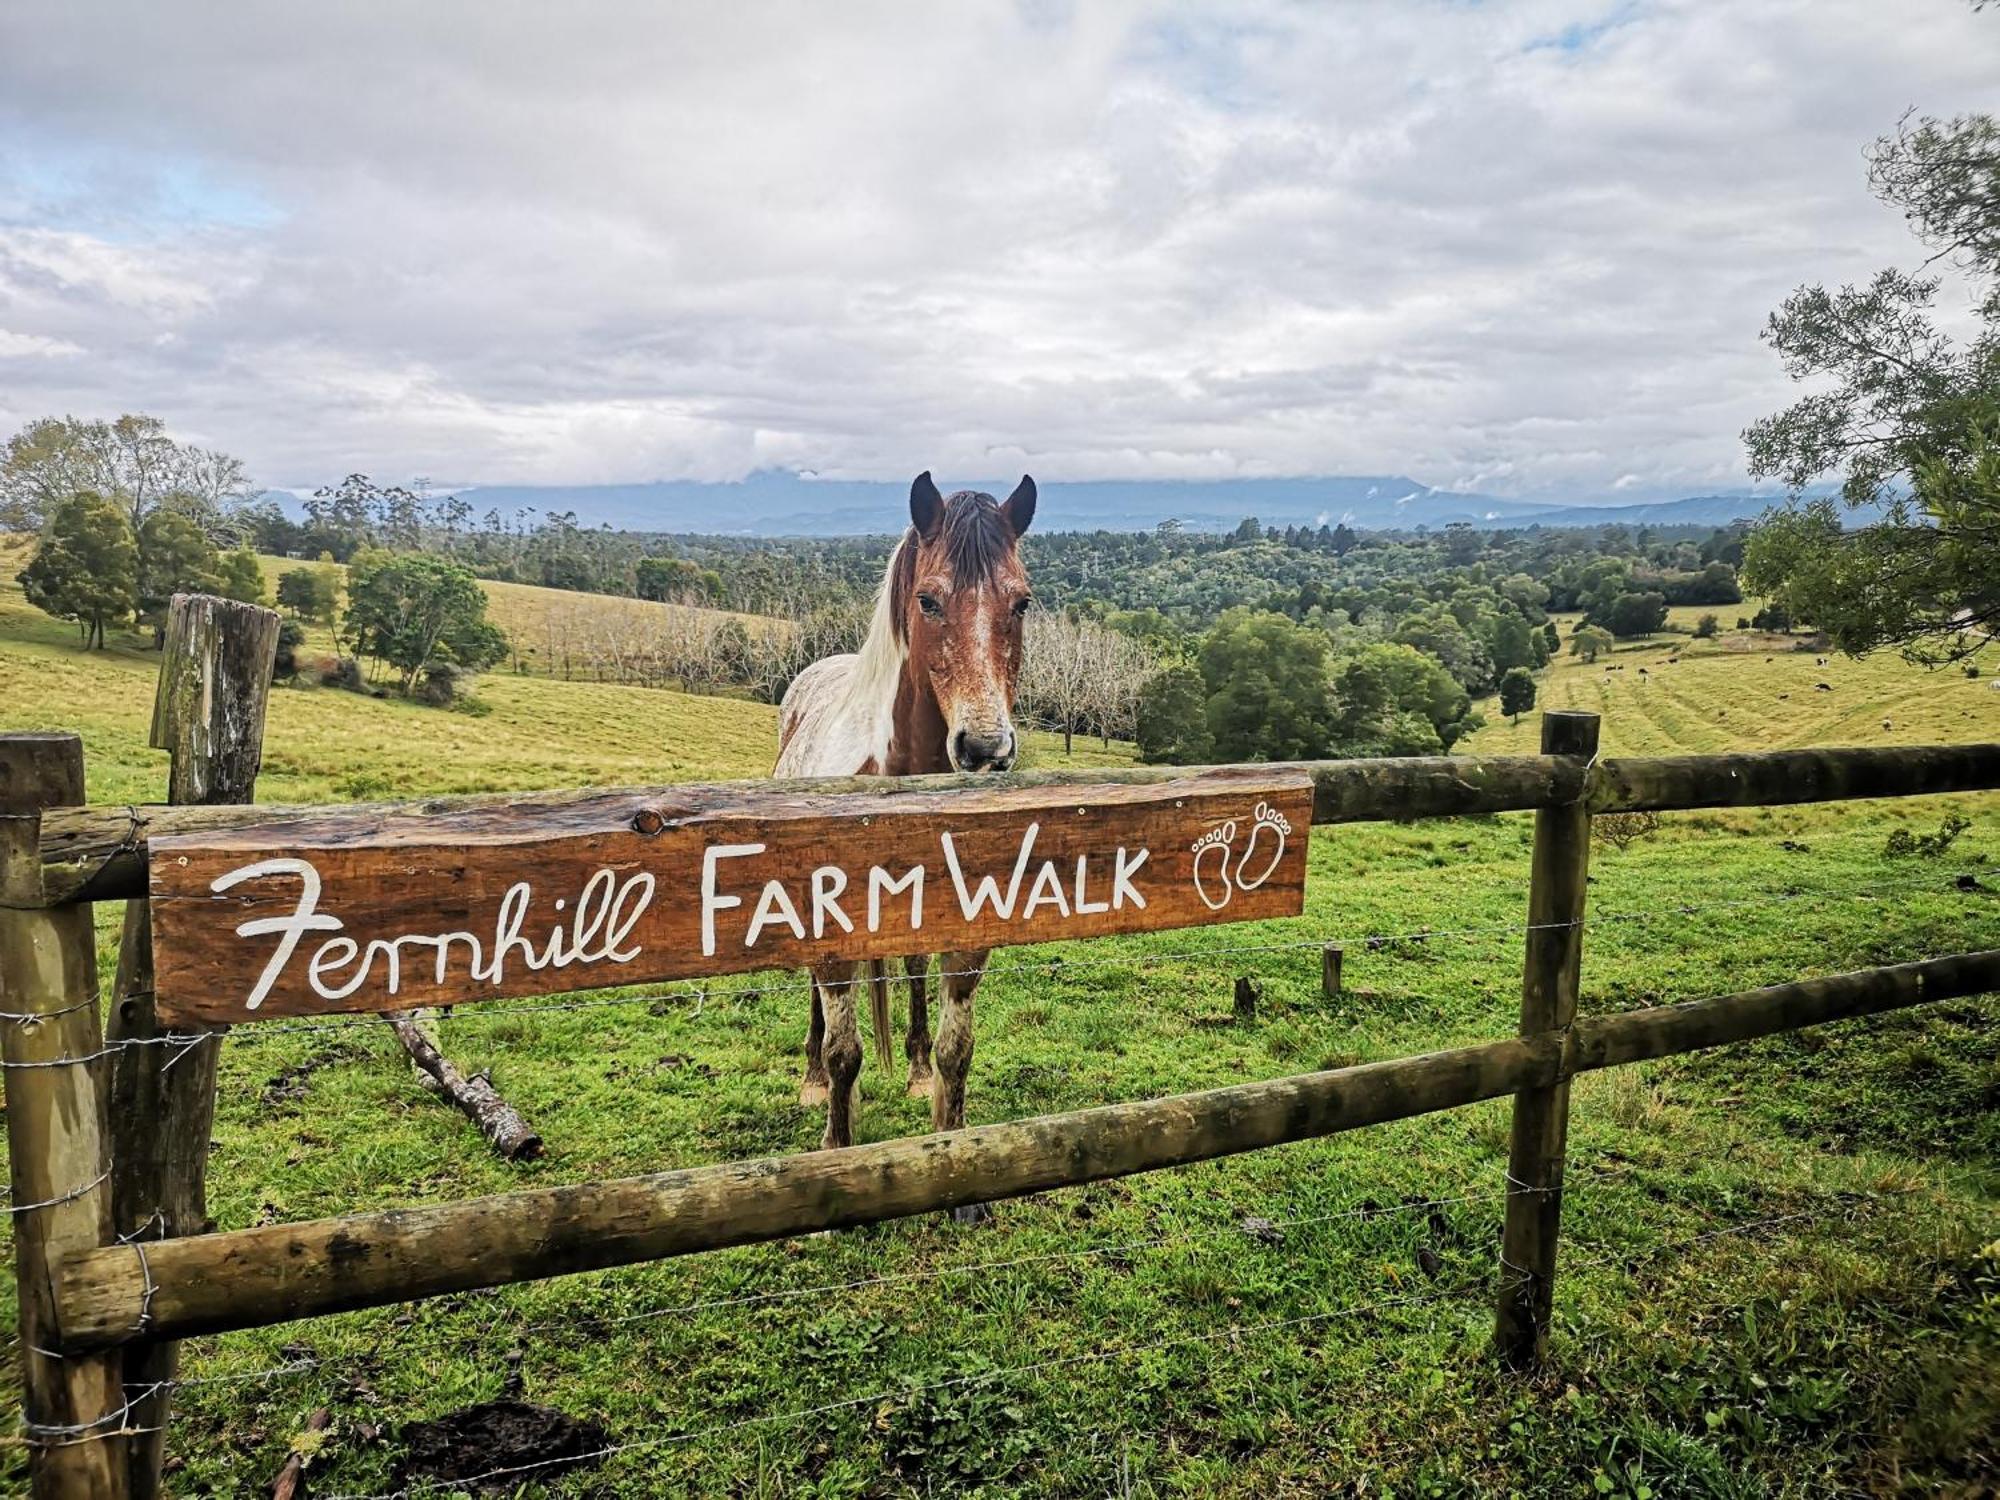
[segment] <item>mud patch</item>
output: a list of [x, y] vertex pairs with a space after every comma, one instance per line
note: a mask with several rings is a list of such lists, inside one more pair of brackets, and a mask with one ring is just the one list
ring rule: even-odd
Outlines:
[[542, 1482], [562, 1473], [598, 1464], [611, 1440], [604, 1426], [556, 1410], [516, 1400], [500, 1400], [467, 1407], [432, 1421], [409, 1424], [400, 1435], [406, 1451], [392, 1474], [397, 1489], [422, 1482], [461, 1486], [486, 1494], [513, 1494], [525, 1484]]

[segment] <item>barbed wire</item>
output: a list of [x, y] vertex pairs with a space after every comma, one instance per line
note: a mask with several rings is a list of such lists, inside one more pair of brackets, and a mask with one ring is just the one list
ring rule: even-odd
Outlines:
[[[451, 1488], [473, 1487], [555, 1468], [598, 1462], [622, 1454], [690, 1444], [758, 1426], [790, 1426], [868, 1406], [885, 1406], [944, 1391], [984, 1385], [1179, 1348], [1230, 1341], [1398, 1309], [1429, 1305], [1482, 1292], [1497, 1296], [1509, 1288], [1503, 1274], [1466, 1285], [1441, 1288], [1431, 1292], [1379, 1299], [1308, 1314], [1250, 1322], [1233, 1322], [1220, 1329], [1034, 1361], [927, 1382], [883, 1387], [858, 1396], [713, 1424], [691, 1432], [663, 1434], [604, 1446], [584, 1453], [507, 1466], [453, 1479], [421, 1480], [392, 1491], [331, 1495], [327, 1500], [405, 1500]], [[1722, 1227], [1646, 1249], [1631, 1258], [1635, 1261], [1733, 1235], [1749, 1234], [1818, 1215], [1812, 1209]], [[1572, 1262], [1572, 1269], [1594, 1264]]]

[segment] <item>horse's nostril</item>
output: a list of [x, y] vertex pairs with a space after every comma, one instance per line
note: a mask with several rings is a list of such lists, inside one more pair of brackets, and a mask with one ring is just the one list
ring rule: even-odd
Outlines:
[[952, 748], [958, 769], [966, 771], [979, 771], [993, 769], [1005, 769], [1012, 759], [1012, 737], [989, 739], [976, 736], [962, 729], [954, 735]]

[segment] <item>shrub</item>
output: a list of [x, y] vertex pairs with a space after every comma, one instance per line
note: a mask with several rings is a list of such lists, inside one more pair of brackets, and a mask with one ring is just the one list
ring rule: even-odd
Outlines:
[[337, 657], [323, 660], [319, 668], [319, 678], [321, 685], [359, 693], [366, 690], [358, 659], [350, 657]]
[[305, 638], [303, 628], [294, 621], [283, 621], [280, 626], [273, 666], [273, 681], [290, 681], [297, 677], [299, 666], [297, 653]]
[[1971, 820], [1957, 814], [1947, 814], [1934, 834], [1912, 835], [1908, 829], [1897, 829], [1890, 834], [1885, 845], [1885, 855], [1892, 857], [1914, 857], [1937, 858], [1945, 854], [1961, 835], [1971, 827]]
[[1699, 617], [1694, 632], [1694, 637], [1698, 639], [1706, 639], [1715, 637], [1719, 630], [1719, 619], [1714, 613], [1705, 613]]
[[1662, 823], [1658, 813], [1647, 811], [1603, 814], [1591, 819], [1592, 838], [1623, 853], [1633, 844], [1657, 833]]
[[435, 659], [424, 667], [421, 681], [416, 690], [416, 695], [421, 701], [434, 706], [447, 706], [458, 700], [470, 679], [470, 674], [464, 672], [456, 663]]

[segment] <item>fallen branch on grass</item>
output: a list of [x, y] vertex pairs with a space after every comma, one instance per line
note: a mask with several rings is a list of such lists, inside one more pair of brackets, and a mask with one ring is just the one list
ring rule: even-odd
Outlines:
[[543, 1152], [543, 1140], [496, 1090], [484, 1072], [466, 1076], [443, 1055], [412, 1011], [389, 1011], [383, 1015], [416, 1066], [420, 1083], [471, 1118], [498, 1154], [509, 1160], [533, 1159]]

